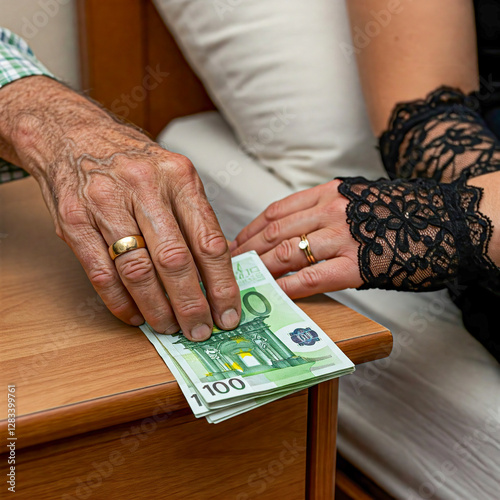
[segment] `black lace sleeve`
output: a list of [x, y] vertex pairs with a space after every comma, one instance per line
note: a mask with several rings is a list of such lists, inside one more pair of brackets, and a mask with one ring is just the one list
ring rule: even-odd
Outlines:
[[452, 298], [462, 311], [465, 326], [500, 362], [500, 338], [498, 334], [496, 311], [487, 301], [500, 303], [500, 269], [488, 258], [488, 245], [493, 229], [490, 220], [478, 210], [483, 191], [466, 183], [468, 178], [500, 170], [500, 141], [488, 128], [478, 112], [479, 107], [472, 97], [453, 89], [441, 88], [429, 95], [427, 99], [398, 105], [395, 110], [388, 130], [380, 137], [380, 151], [385, 166], [392, 180], [369, 181], [363, 178], [343, 178], [338, 190], [348, 200], [347, 219], [353, 238], [359, 243], [358, 258], [360, 273], [364, 283], [361, 288], [379, 288], [412, 291], [429, 291], [447, 287]]
[[461, 175], [476, 176], [500, 169], [500, 143], [496, 137], [489, 129], [478, 111], [478, 103], [473, 96], [467, 96], [457, 90], [443, 87], [431, 93], [426, 99], [397, 105], [393, 113], [388, 130], [380, 136], [379, 146], [384, 165], [391, 178], [429, 178], [441, 182], [449, 182], [456, 179]]
[[411, 291], [428, 291], [443, 288], [456, 280], [463, 284], [473, 281], [486, 284], [493, 279], [498, 279], [499, 270], [487, 256], [488, 244], [492, 230], [491, 221], [477, 210], [482, 194], [480, 188], [466, 185], [466, 180], [464, 176], [450, 184], [439, 183], [432, 179], [392, 180], [380, 179], [376, 181], [369, 181], [361, 177], [340, 179], [339, 192], [348, 199], [347, 218], [352, 236], [359, 244], [358, 254], [360, 271], [364, 284], [361, 288], [378, 288]]

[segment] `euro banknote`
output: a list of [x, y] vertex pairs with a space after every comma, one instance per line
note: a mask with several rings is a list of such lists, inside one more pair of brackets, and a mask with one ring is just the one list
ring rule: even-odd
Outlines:
[[218, 422], [326, 380], [350, 373], [354, 370], [354, 365], [325, 333], [281, 289], [255, 252], [248, 252], [232, 259], [233, 271], [240, 289], [242, 316], [238, 327], [230, 331], [225, 331], [214, 328], [211, 338], [203, 342], [191, 342], [181, 334], [167, 335], [156, 333], [146, 323], [141, 328], [165, 362], [176, 379], [195, 415], [208, 417], [209, 421]]

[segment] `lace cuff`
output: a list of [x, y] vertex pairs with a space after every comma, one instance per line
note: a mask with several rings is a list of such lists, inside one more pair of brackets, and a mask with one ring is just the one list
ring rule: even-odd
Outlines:
[[491, 270], [497, 277], [499, 270], [487, 256], [488, 244], [492, 231], [491, 221], [477, 210], [483, 192], [477, 187], [465, 185], [465, 176], [450, 184], [440, 184], [430, 179], [368, 181], [361, 177], [351, 178], [340, 178], [339, 192], [349, 200], [346, 212], [351, 234], [359, 244], [358, 258], [360, 271], [364, 284], [360, 288], [378, 288], [411, 291], [429, 291], [443, 288], [456, 279], [461, 283], [474, 282], [486, 282], [492, 277]]
[[469, 177], [479, 175], [500, 169], [500, 143], [476, 110], [478, 106], [474, 97], [465, 95], [457, 90], [443, 87], [433, 92], [425, 99], [397, 105], [393, 113], [388, 131], [384, 132], [380, 138], [379, 145], [383, 163], [391, 178], [429, 178], [441, 182], [449, 182], [456, 179], [463, 173]]

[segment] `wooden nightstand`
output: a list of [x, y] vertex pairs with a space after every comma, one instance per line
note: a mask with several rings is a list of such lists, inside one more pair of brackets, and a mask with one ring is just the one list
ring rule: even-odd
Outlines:
[[[51, 219], [34, 180], [27, 179], [0, 186], [2, 224], [1, 233], [2, 332], [0, 344], [2, 389], [0, 426], [3, 444], [7, 435], [7, 384], [16, 384], [16, 499], [125, 499], [151, 498], [186, 499], [307, 498], [322, 499], [333, 498], [338, 380], [324, 383], [217, 425], [194, 418], [175, 380], [153, 347], [138, 328], [129, 327], [113, 317], [101, 303], [71, 250], [55, 236]], [[392, 348], [392, 335], [383, 327], [324, 296], [297, 301], [356, 364], [387, 356]], [[7, 455], [1, 455], [2, 470], [7, 464]], [[4, 481], [2, 491], [9, 485]]]

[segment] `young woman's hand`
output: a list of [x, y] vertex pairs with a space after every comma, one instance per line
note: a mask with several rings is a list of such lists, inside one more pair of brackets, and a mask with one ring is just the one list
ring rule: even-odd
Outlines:
[[[358, 244], [351, 235], [349, 226], [346, 220], [346, 208], [349, 201], [338, 192], [339, 180], [335, 180], [297, 193], [272, 204], [252, 222], [242, 230], [230, 247], [234, 256], [250, 250], [255, 250], [286, 293], [293, 299], [319, 293], [347, 288], [356, 288], [363, 284], [358, 267]], [[303, 250], [298, 246], [302, 235], [306, 235], [311, 251], [318, 264], [310, 265]], [[295, 274], [283, 276], [293, 271], [299, 271]]]

